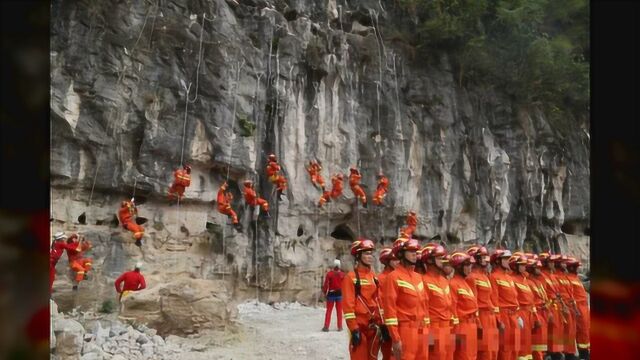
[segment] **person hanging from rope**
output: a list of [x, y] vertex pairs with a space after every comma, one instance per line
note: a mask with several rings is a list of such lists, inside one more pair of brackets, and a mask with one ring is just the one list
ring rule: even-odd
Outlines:
[[287, 182], [284, 176], [280, 175], [281, 167], [277, 161], [275, 154], [270, 154], [268, 159], [268, 163], [266, 169], [266, 173], [268, 178], [276, 187], [278, 194], [278, 199], [280, 200], [282, 195], [287, 187]]
[[355, 268], [346, 275], [342, 282], [343, 308], [345, 320], [350, 333], [349, 352], [351, 360], [376, 360], [380, 347], [380, 340], [382, 331], [383, 327], [381, 308], [378, 296], [378, 282], [372, 269], [372, 265], [374, 260], [373, 251], [376, 247], [370, 239], [360, 239], [352, 243], [350, 252], [354, 258]]
[[375, 205], [380, 206], [382, 205], [382, 201], [388, 192], [389, 180], [381, 171], [378, 175], [378, 184], [372, 200]]
[[415, 231], [417, 227], [418, 222], [417, 217], [415, 211], [411, 210], [407, 213], [406, 222], [407, 226], [403, 228], [402, 229], [403, 232], [410, 237], [412, 236]]
[[331, 201], [331, 191], [323, 191], [323, 193], [320, 198], [318, 202], [318, 207], [321, 208], [322, 208], [324, 204]]
[[124, 229], [131, 231], [135, 240], [135, 246], [141, 247], [142, 243], [141, 240], [144, 234], [144, 228], [136, 223], [135, 219], [138, 213], [134, 198], [131, 198], [130, 202], [126, 200], [121, 202], [121, 206], [118, 212], [118, 217]]
[[366, 195], [360, 184], [361, 177], [362, 177], [358, 170], [354, 167], [350, 167], [349, 183], [350, 187], [353, 193], [356, 197], [362, 203], [364, 208], [367, 208], [367, 200]]
[[76, 291], [81, 281], [88, 280], [88, 276], [87, 272], [92, 268], [92, 258], [83, 258], [83, 253], [84, 253], [91, 248], [91, 243], [83, 237], [81, 238], [76, 234], [72, 234], [67, 240], [67, 246], [66, 248], [69, 266], [71, 270], [75, 273], [74, 284], [72, 289]]
[[306, 168], [310, 176], [312, 184], [316, 187], [320, 187], [324, 193], [325, 189], [325, 182], [321, 174], [322, 166], [315, 160], [310, 160], [309, 164]]
[[231, 204], [233, 197], [232, 193], [227, 191], [228, 187], [228, 183], [225, 181], [220, 187], [217, 196], [217, 204], [218, 212], [222, 214], [226, 215], [231, 218], [233, 226], [235, 227], [238, 232], [242, 232], [242, 227], [238, 220], [236, 212], [232, 209]]
[[191, 180], [191, 169], [190, 165], [185, 164], [182, 169], [175, 170], [174, 175], [174, 180], [168, 191], [168, 197], [170, 201], [175, 199], [176, 197], [181, 201], [185, 191], [185, 188], [190, 186]]
[[331, 198], [336, 199], [343, 194], [343, 174], [339, 173], [337, 174], [336, 174], [331, 177], [332, 187], [331, 194]]
[[254, 188], [253, 182], [250, 180], [244, 180], [244, 197], [247, 204], [253, 207], [260, 206], [264, 213], [268, 213], [269, 209], [269, 204], [265, 199], [258, 197], [256, 192]]
[[67, 244], [64, 240], [68, 239], [67, 235], [64, 234], [64, 232], [59, 232], [54, 235], [54, 241], [51, 246], [50, 257], [50, 295], [52, 292], [52, 287], [55, 280], [56, 271], [56, 267], [57, 263], [63, 254], [65, 250], [73, 250], [73, 246]]

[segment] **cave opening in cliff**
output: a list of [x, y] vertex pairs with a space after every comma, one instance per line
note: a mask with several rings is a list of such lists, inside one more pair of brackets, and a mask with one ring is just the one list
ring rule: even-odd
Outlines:
[[343, 240], [354, 241], [355, 239], [355, 235], [351, 229], [345, 224], [340, 224], [335, 227], [333, 232], [331, 233], [331, 237], [332, 237], [339, 240]]
[[298, 229], [297, 230], [297, 236], [302, 236], [304, 233], [304, 229], [302, 225], [299, 225]]
[[85, 225], [86, 225], [86, 213], [84, 212], [77, 218], [79, 219], [77, 219], [80, 224]]

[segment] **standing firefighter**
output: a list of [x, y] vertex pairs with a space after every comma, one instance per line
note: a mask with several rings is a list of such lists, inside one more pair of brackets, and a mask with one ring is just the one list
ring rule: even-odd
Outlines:
[[367, 208], [367, 200], [366, 195], [360, 184], [361, 178], [362, 177], [358, 170], [354, 167], [350, 167], [349, 183], [350, 187], [353, 193], [356, 197], [363, 205], [363, 207]]
[[499, 309], [492, 300], [492, 288], [488, 273], [489, 255], [487, 249], [483, 246], [476, 245], [471, 247], [467, 250], [467, 254], [475, 258], [476, 262], [471, 272], [465, 279], [476, 296], [479, 309], [479, 317], [481, 328], [478, 338], [478, 360], [496, 360], [499, 343], [496, 314], [498, 313]]
[[419, 357], [419, 329], [426, 325], [427, 317], [424, 307], [424, 286], [420, 274], [414, 271], [417, 258], [417, 252], [420, 248], [416, 239], [397, 239], [393, 246], [393, 255], [401, 261], [397, 268], [387, 276], [383, 290], [384, 300], [383, 306], [386, 325], [392, 341], [392, 351], [396, 360], [413, 360]]
[[523, 321], [523, 326], [520, 337], [520, 349], [518, 353], [518, 358], [532, 359], [532, 330], [534, 322], [539, 325], [537, 310], [534, 304], [535, 300], [531, 282], [526, 271], [527, 261], [526, 255], [519, 253], [515, 253], [508, 260], [510, 268], [513, 272], [512, 276], [517, 293], [519, 306], [518, 315]]
[[350, 359], [367, 360], [373, 360], [377, 359], [381, 334], [385, 332], [381, 330], [382, 318], [378, 296], [378, 282], [371, 267], [374, 261], [373, 252], [375, 247], [373, 241], [366, 239], [354, 241], [351, 247], [351, 253], [356, 263], [354, 271], [350, 271], [343, 279], [342, 286], [344, 316], [350, 333], [350, 343], [349, 347]]
[[572, 360], [577, 359], [575, 355], [577, 351], [576, 342], [576, 317], [579, 312], [577, 308], [573, 293], [573, 287], [567, 273], [566, 262], [568, 258], [565, 254], [556, 258], [556, 264], [555, 265], [559, 270], [556, 276], [560, 284], [559, 291], [562, 299], [567, 308], [566, 317], [567, 321], [565, 325], [564, 336], [564, 349], [563, 351], [565, 360]]
[[343, 313], [342, 306], [342, 282], [345, 276], [344, 272], [340, 269], [341, 261], [335, 258], [333, 269], [326, 274], [322, 289], [323, 293], [326, 297], [326, 301], [327, 299], [324, 325], [322, 330], [328, 332], [331, 320], [331, 314], [335, 304], [336, 310], [338, 331], [342, 331], [342, 317]]
[[228, 187], [228, 183], [224, 182], [220, 187], [217, 196], [217, 208], [219, 213], [226, 215], [231, 218], [233, 226], [235, 227], [237, 231], [241, 231], [242, 229], [239, 223], [238, 218], [236, 212], [232, 209], [231, 204], [232, 199], [233, 201], [233, 196], [231, 192], [227, 191]]
[[73, 286], [73, 290], [77, 290], [81, 281], [89, 279], [87, 272], [92, 268], [92, 259], [83, 257], [83, 253], [91, 248], [91, 243], [82, 237], [80, 240], [77, 234], [72, 234], [67, 241], [67, 249], [68, 262], [71, 269], [75, 274], [75, 283]]
[[544, 280], [545, 291], [550, 301], [548, 321], [548, 336], [547, 343], [548, 347], [547, 354], [554, 360], [562, 359], [562, 353], [564, 349], [563, 335], [564, 327], [567, 321], [566, 318], [568, 312], [568, 308], [564, 304], [560, 295], [560, 285], [556, 276], [554, 259], [559, 258], [559, 255], [552, 255], [547, 252], [539, 253], [539, 258], [543, 266], [541, 275]]
[[277, 161], [275, 154], [270, 154], [268, 160], [266, 170], [266, 174], [270, 182], [272, 182], [276, 187], [278, 198], [283, 194], [287, 187], [287, 182], [285, 178], [280, 173], [281, 167]]
[[[400, 262], [394, 255], [391, 248], [386, 247], [381, 250], [379, 256], [379, 260], [384, 266], [383, 271], [377, 275], [379, 283], [379, 287], [381, 290], [385, 288], [386, 281], [389, 274], [397, 268]], [[392, 359], [392, 353], [391, 349], [392, 343], [391, 341], [384, 341], [381, 345], [381, 352], [384, 360], [388, 360]], [[384, 299], [384, 291], [379, 291], [379, 295], [380, 303], [383, 304], [385, 300]]]
[[135, 266], [134, 270], [126, 272], [121, 275], [116, 279], [114, 284], [116, 291], [119, 295], [118, 300], [120, 304], [120, 311], [122, 312], [124, 309], [123, 299], [127, 297], [130, 293], [134, 291], [138, 291], [146, 288], [146, 284], [144, 276], [140, 272], [142, 264], [141, 262], [137, 262]]
[[548, 340], [548, 319], [551, 315], [549, 308], [550, 302], [545, 290], [544, 280], [541, 274], [542, 265], [536, 254], [531, 254], [527, 261], [527, 269], [530, 274], [529, 280], [534, 296], [534, 303], [538, 317], [534, 320], [532, 328], [532, 356], [533, 360], [544, 360], [544, 354], [548, 348], [547, 344]]
[[509, 273], [509, 267], [508, 260], [512, 255], [510, 250], [497, 249], [491, 256], [491, 261], [494, 267], [490, 276], [491, 284], [494, 289], [493, 298], [495, 304], [499, 307], [498, 324], [500, 332], [500, 348], [498, 352], [498, 360], [514, 360], [520, 348], [520, 329], [524, 326], [523, 321], [518, 315], [518, 296], [513, 279]]
[[177, 194], [178, 200], [181, 200], [185, 192], [185, 188], [190, 186], [191, 180], [191, 168], [189, 165], [185, 164], [182, 169], [175, 170], [174, 175], [174, 180], [168, 191], [168, 196], [169, 200], [175, 199]]
[[430, 332], [434, 340], [433, 349], [429, 355], [430, 359], [437, 359], [446, 360], [454, 358], [453, 357], [452, 326], [457, 325], [458, 322], [453, 313], [452, 297], [445, 264], [447, 254], [445, 248], [441, 245], [431, 243], [424, 246], [422, 253], [423, 259], [427, 265], [427, 271], [425, 274], [424, 279], [429, 301]]
[[316, 187], [319, 187], [324, 193], [325, 187], [325, 182], [321, 174], [322, 166], [315, 160], [311, 160], [306, 168], [310, 176], [312, 184]]
[[129, 201], [122, 201], [121, 206], [118, 212], [118, 216], [121, 223], [124, 229], [131, 231], [135, 240], [135, 244], [140, 247], [142, 244], [141, 240], [144, 235], [144, 228], [140, 225], [135, 222], [135, 218], [138, 213], [134, 198]]
[[380, 206], [382, 205], [382, 201], [386, 196], [388, 191], [389, 181], [389, 180], [381, 171], [378, 175], [378, 181], [377, 188], [375, 192], [372, 200], [375, 205]]
[[472, 289], [465, 279], [470, 275], [475, 259], [464, 252], [456, 252], [451, 255], [450, 260], [450, 264], [453, 268], [455, 273], [450, 281], [450, 285], [452, 301], [453, 315], [459, 322], [457, 326], [454, 326], [454, 333], [456, 337], [456, 344], [454, 352], [454, 359], [459, 360], [475, 360], [477, 357], [477, 330], [481, 325], [478, 316], [478, 304], [477, 299]]
[[576, 334], [577, 346], [579, 354], [579, 358], [588, 360], [590, 357], [590, 338], [589, 334], [590, 328], [590, 314], [587, 295], [583, 285], [578, 276], [577, 268], [582, 264], [576, 259], [570, 256], [566, 262], [566, 266], [568, 271], [567, 277], [573, 287], [573, 293], [578, 312], [576, 314]]
[[417, 216], [415, 211], [411, 210], [410, 210], [407, 215], [406, 220], [406, 225], [408, 225], [401, 230], [408, 236], [411, 237], [415, 231], [417, 227], [418, 221]]

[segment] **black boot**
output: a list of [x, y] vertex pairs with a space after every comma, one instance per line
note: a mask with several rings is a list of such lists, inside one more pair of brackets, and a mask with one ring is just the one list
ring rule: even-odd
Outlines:
[[77, 285], [73, 285], [72, 289], [73, 291], [77, 291], [78, 290], [78, 286]]
[[580, 360], [590, 360], [590, 350], [586, 349], [578, 349], [579, 357]]
[[235, 223], [237, 224], [233, 224], [234, 227], [237, 232], [242, 233], [243, 231], [242, 225], [239, 223]]
[[135, 245], [139, 247], [143, 246], [142, 245], [142, 243], [140, 239], [139, 239], [135, 241]]
[[554, 352], [552, 353], [548, 353], [549, 356], [550, 354], [551, 360], [563, 360], [563, 357], [561, 352]]
[[366, 202], [364, 202], [363, 205], [364, 208], [367, 208], [368, 207], [368, 203]]

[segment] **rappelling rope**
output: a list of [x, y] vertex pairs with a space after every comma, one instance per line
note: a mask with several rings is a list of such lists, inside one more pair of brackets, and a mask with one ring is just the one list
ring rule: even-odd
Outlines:
[[203, 42], [204, 26], [206, 15], [204, 12], [201, 26], [201, 32], [199, 42], [199, 50], [198, 61], [196, 71], [196, 83], [195, 96], [193, 100], [189, 100], [187, 101], [193, 103], [198, 99], [199, 79], [199, 71], [201, 63], [202, 57], [202, 46]]

